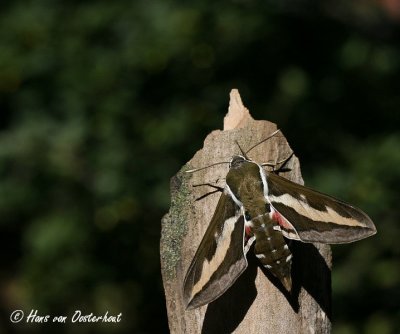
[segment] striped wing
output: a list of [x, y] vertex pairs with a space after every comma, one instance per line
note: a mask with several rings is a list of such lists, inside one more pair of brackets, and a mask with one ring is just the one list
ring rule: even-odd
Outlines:
[[317, 242], [330, 244], [351, 242], [365, 238], [376, 233], [376, 229], [372, 221], [363, 211], [337, 199], [310, 189], [290, 181], [272, 173], [267, 172], [268, 196], [269, 200], [274, 211], [273, 218], [277, 220], [282, 229], [284, 236], [290, 239], [299, 240], [305, 242]]
[[184, 300], [187, 308], [192, 309], [211, 302], [224, 293], [236, 280], [247, 267], [246, 254], [250, 246], [250, 242], [245, 243], [244, 232], [244, 219], [237, 207], [229, 195], [224, 191], [221, 196], [217, 205], [214, 215], [189, 268], [184, 281]]

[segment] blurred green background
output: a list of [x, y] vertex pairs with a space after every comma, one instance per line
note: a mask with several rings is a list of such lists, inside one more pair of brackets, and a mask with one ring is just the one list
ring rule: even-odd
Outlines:
[[202, 145], [202, 141], [211, 130], [221, 128], [231, 89], [238, 88], [246, 105], [256, 119], [266, 119], [277, 123], [300, 159], [306, 184], [355, 204], [365, 210], [377, 224], [378, 235], [354, 244], [334, 247], [333, 294], [333, 332], [339, 334], [400, 333], [400, 148], [400, 8], [396, 1], [259, 1], [255, 0], [215, 1], [138, 0], [134, 1], [15, 1], [1, 1], [0, 8], [0, 183], [1, 268], [0, 273], [0, 333], [41, 333], [54, 331], [53, 324], [12, 324], [9, 319], [11, 311], [37, 309], [40, 315], [71, 315], [78, 309], [87, 314], [123, 314], [120, 324], [69, 324], [56, 326], [59, 333], [168, 333], [165, 302], [161, 282], [159, 256], [160, 220], [169, 207], [169, 179]]

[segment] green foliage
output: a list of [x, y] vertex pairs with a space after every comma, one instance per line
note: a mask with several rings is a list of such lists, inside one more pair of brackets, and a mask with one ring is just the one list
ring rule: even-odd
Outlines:
[[[123, 313], [123, 322], [117, 325], [57, 326], [59, 332], [116, 332], [153, 333], [168, 332], [160, 274], [159, 254], [160, 220], [169, 207], [169, 180], [202, 144], [203, 139], [208, 132], [221, 126], [231, 88], [239, 88], [245, 103], [256, 118], [273, 120], [281, 128], [301, 160], [306, 183], [356, 204], [372, 215], [378, 229], [377, 236], [353, 245], [335, 247], [333, 278], [335, 333], [396, 333], [400, 327], [397, 301], [400, 297], [398, 204], [399, 200], [399, 96], [400, 49], [395, 37], [399, 32], [398, 23], [389, 19], [374, 3], [350, 4], [340, 1], [334, 6], [305, 1], [300, 3], [247, 1], [218, 2], [202, 1], [55, 1], [7, 1], [0, 5], [0, 221], [2, 240], [2, 318], [0, 332], [24, 331], [23, 324], [10, 324], [9, 316], [13, 309], [37, 309], [41, 313], [71, 316], [76, 309], [101, 314], [106, 310], [113, 314]], [[52, 325], [29, 326], [32, 332], [53, 332]]]

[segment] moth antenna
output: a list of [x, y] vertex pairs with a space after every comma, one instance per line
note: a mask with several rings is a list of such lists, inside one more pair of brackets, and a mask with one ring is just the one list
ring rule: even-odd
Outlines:
[[280, 129], [278, 129], [275, 131], [270, 135], [266, 138], [256, 144], [246, 151], [246, 153], [248, 153], [253, 149], [264, 142], [276, 135], [279, 131], [280, 133]]
[[246, 152], [244, 152], [244, 151], [241, 147], [238, 141], [236, 139], [235, 141], [239, 148], [242, 154], [245, 158], [249, 160], [246, 154]]
[[198, 168], [185, 171], [187, 173], [191, 173], [206, 169], [210, 167], [212, 167], [216, 165], [224, 164], [228, 163], [229, 165], [229, 162], [218, 162], [207, 166]]

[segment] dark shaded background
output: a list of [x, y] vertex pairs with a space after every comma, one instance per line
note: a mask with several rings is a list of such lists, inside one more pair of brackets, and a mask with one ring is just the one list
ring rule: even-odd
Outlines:
[[120, 324], [57, 325], [58, 333], [164, 333], [168, 331], [159, 260], [160, 219], [169, 207], [169, 179], [200, 148], [207, 133], [221, 127], [231, 88], [239, 88], [243, 99], [255, 118], [276, 121], [300, 159], [306, 184], [356, 204], [371, 215], [379, 231], [376, 236], [354, 244], [334, 247], [333, 293], [334, 333], [400, 333], [400, 211], [400, 43], [400, 6], [396, 0], [368, 1], [258, 1], [254, 0], [216, 1], [137, 0], [133, 1], [2, 1], [0, 6], [0, 181], [1, 268], [0, 273], [0, 333], [43, 333], [54, 329], [51, 324], [12, 324], [9, 319], [11, 311], [37, 309], [40, 315], [71, 315], [78, 309], [87, 314], [124, 313]]

